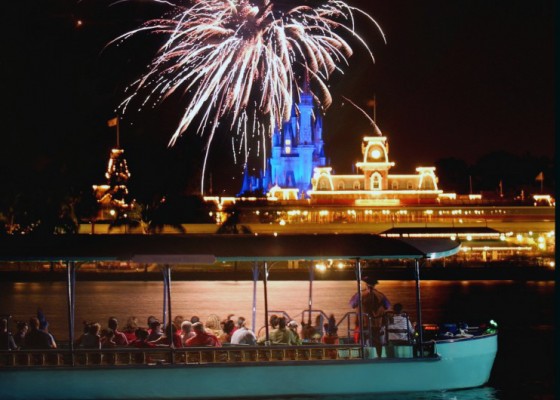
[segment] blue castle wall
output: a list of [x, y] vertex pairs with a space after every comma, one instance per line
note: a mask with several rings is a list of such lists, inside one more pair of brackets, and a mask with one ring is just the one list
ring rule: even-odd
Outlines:
[[314, 105], [313, 96], [307, 86], [301, 94], [299, 103], [293, 106], [290, 120], [283, 123], [281, 129], [275, 128], [272, 137], [272, 147], [267, 160], [267, 171], [258, 171], [256, 175], [245, 170], [242, 189], [238, 195], [244, 195], [260, 191], [264, 194], [272, 187], [277, 185], [283, 188], [297, 188], [302, 199], [305, 195], [306, 191], [312, 188], [311, 181], [315, 167], [321, 167], [326, 165], [322, 135], [322, 118], [318, 109]]

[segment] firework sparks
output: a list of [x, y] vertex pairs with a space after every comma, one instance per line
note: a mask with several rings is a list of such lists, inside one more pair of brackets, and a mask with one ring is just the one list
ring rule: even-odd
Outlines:
[[326, 108], [332, 101], [326, 82], [334, 71], [338, 70], [352, 54], [352, 48], [341, 35], [349, 34], [364, 46], [373, 61], [373, 55], [363, 39], [354, 31], [354, 14], [358, 13], [367, 17], [383, 33], [373, 18], [364, 12], [341, 1], [327, 0], [318, 6], [299, 5], [291, 8], [282, 3], [269, 0], [194, 0], [189, 7], [173, 6], [171, 17], [152, 20], [110, 42], [117, 43], [144, 32], [163, 34], [167, 38], [143, 76], [128, 88], [131, 92], [119, 107], [123, 115], [134, 104], [140, 103], [139, 110], [149, 105], [156, 105], [176, 92], [181, 92], [187, 100], [181, 119], [169, 142], [170, 146], [174, 145], [179, 136], [194, 124], [199, 134], [208, 134], [202, 177], [204, 177], [210, 145], [220, 123], [225, 124], [242, 144], [238, 146], [245, 153], [245, 163], [251, 149], [249, 144], [253, 138], [264, 142], [255, 147], [265, 154], [266, 144], [262, 138], [269, 138], [274, 128], [289, 119], [294, 95], [299, 95], [298, 77], [308, 75], [319, 89], [316, 99]]

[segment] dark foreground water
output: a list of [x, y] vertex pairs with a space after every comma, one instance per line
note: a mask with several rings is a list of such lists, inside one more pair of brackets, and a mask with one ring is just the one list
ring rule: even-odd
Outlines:
[[[487, 399], [492, 400], [523, 399], [555, 399], [556, 357], [554, 315], [554, 282], [468, 281], [424, 281], [422, 285], [423, 323], [445, 323], [464, 322], [474, 325], [494, 319], [499, 325], [499, 350], [490, 381], [486, 387], [459, 391], [398, 395], [342, 397], [338, 396], [322, 396], [321, 400], [349, 399], [354, 400], [376, 399], [385, 400], [434, 400], [438, 399], [453, 400]], [[136, 315], [143, 324], [151, 314], [162, 319], [163, 300], [162, 284], [153, 282], [79, 282], [76, 297], [76, 325], [83, 320], [98, 321], [105, 327], [108, 316], [116, 316], [123, 325], [129, 315]], [[203, 322], [212, 313], [224, 318], [229, 314], [245, 316], [252, 323], [253, 282], [172, 282], [172, 314], [188, 318], [197, 314]], [[26, 320], [35, 313], [38, 306], [42, 307], [49, 321], [50, 329], [57, 339], [63, 341], [68, 339], [66, 296], [64, 283], [11, 283], [1, 282], [0, 287], [0, 314], [12, 314], [12, 321]], [[308, 308], [309, 286], [307, 282], [271, 281], [269, 285], [269, 309], [288, 313], [292, 318], [301, 321], [301, 311]], [[348, 300], [357, 288], [355, 282], [341, 281], [315, 281], [313, 285], [313, 309], [321, 309], [327, 314], [333, 313], [339, 321], [349, 311]], [[392, 303], [401, 302], [416, 322], [414, 286], [413, 282], [395, 281], [382, 281], [378, 288], [385, 293]], [[257, 304], [256, 329], [263, 325], [263, 289], [261, 283], [257, 287]], [[305, 400], [311, 397], [289, 397], [293, 400]]]

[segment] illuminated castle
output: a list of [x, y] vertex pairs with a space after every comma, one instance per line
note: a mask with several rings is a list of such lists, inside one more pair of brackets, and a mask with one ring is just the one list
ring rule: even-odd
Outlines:
[[376, 129], [380, 136], [364, 137], [362, 144], [363, 161], [356, 163], [356, 167], [363, 173], [350, 175], [338, 175], [332, 174], [332, 167], [319, 167], [315, 168], [312, 180], [312, 189], [306, 193], [314, 203], [330, 203], [364, 205], [372, 205], [427, 204], [436, 203], [442, 192], [437, 185], [438, 179], [435, 174], [435, 167], [416, 167], [416, 174], [390, 174], [389, 171], [396, 163], [389, 161], [389, 148], [386, 136], [381, 136], [381, 132]]
[[293, 199], [303, 198], [306, 192], [311, 189], [311, 182], [314, 169], [325, 166], [324, 144], [322, 136], [322, 118], [318, 109], [314, 106], [313, 97], [307, 81], [304, 85], [298, 104], [293, 106], [290, 120], [283, 123], [281, 129], [275, 128], [272, 137], [272, 145], [271, 154], [267, 161], [268, 167], [266, 173], [257, 177], [250, 176], [246, 170], [240, 195], [256, 191], [282, 193], [282, 198]]

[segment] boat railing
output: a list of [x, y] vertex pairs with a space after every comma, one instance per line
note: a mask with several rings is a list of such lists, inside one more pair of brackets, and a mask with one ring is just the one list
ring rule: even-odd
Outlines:
[[358, 345], [313, 345], [291, 346], [276, 345], [268, 346], [237, 346], [232, 345], [224, 347], [154, 348], [139, 349], [135, 348], [85, 349], [76, 349], [72, 352], [68, 349], [0, 351], [0, 370], [25, 367], [71, 367], [106, 366], [170, 365], [246, 363], [325, 361], [332, 360], [359, 360], [363, 358], [363, 349]]

